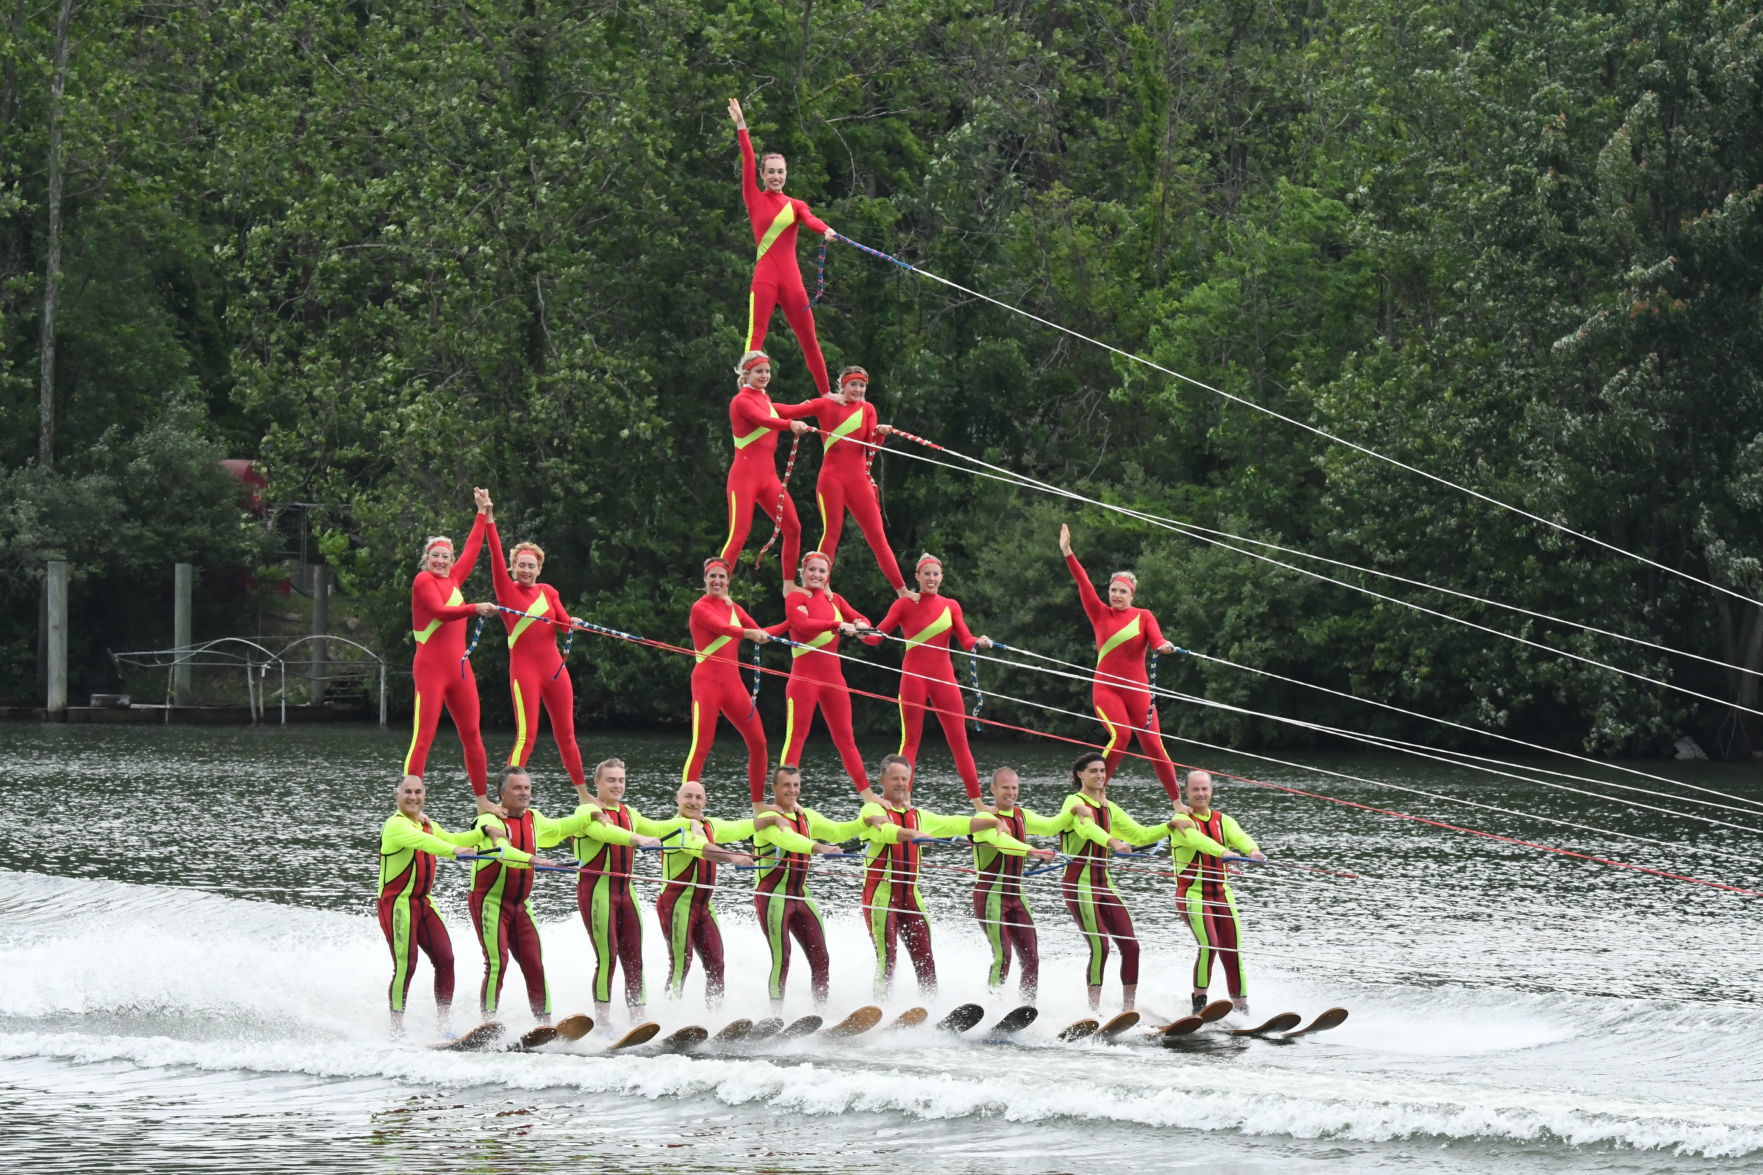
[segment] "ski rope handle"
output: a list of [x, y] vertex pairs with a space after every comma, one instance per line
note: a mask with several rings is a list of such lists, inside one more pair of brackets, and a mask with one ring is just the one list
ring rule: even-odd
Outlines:
[[971, 715], [973, 732], [978, 735], [982, 730], [983, 726], [980, 720], [980, 715], [983, 708], [983, 694], [980, 688], [978, 658], [975, 650], [969, 649], [969, 672], [971, 687], [975, 696]]
[[762, 678], [760, 646], [755, 642], [752, 649], [752, 662], [749, 719], [756, 711], [757, 697], [761, 686]]
[[570, 654], [577, 630], [571, 625], [566, 634], [560, 656], [560, 664], [553, 674], [551, 680], [556, 680], [557, 676], [563, 672], [567, 658]]
[[1155, 700], [1158, 658], [1158, 654], [1154, 649], [1149, 656], [1149, 677], [1147, 713], [1144, 723], [1147, 730], [1152, 729], [1156, 716], [1156, 704]]
[[[775, 529], [755, 556], [754, 567], [757, 568], [765, 555], [776, 541], [781, 533], [788, 484], [797, 458], [801, 434], [792, 433], [791, 444], [780, 486], [780, 493], [773, 519]], [[785, 568], [786, 574], [792, 569]]]
[[479, 616], [477, 620], [472, 634], [460, 660], [460, 676], [462, 680], [466, 677], [468, 661], [478, 645], [484, 629], [487, 617]]
[[817, 263], [817, 276], [815, 292], [808, 302], [808, 309], [812, 310], [824, 296], [826, 289], [825, 271], [827, 252], [827, 243], [823, 235], [819, 248]]

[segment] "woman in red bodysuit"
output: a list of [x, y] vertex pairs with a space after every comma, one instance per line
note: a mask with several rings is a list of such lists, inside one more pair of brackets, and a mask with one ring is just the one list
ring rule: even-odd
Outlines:
[[1103, 750], [1109, 779], [1115, 772], [1135, 731], [1141, 748], [1151, 759], [1154, 770], [1172, 801], [1181, 804], [1175, 768], [1159, 737], [1160, 723], [1149, 692], [1145, 663], [1146, 652], [1173, 653], [1176, 647], [1165, 639], [1152, 612], [1132, 605], [1137, 583], [1132, 572], [1117, 572], [1109, 579], [1107, 604], [1102, 603], [1072, 550], [1068, 525], [1060, 526], [1059, 547], [1078, 587], [1083, 607], [1093, 627], [1098, 656], [1092, 692], [1093, 705], [1110, 737]]
[[839, 375], [839, 397], [820, 396], [801, 405], [805, 415], [816, 416], [823, 438], [823, 459], [816, 490], [823, 531], [817, 550], [835, 558], [847, 510], [853, 515], [890, 586], [901, 596], [910, 595], [884, 531], [877, 489], [868, 472], [873, 446], [892, 429], [878, 423], [875, 407], [866, 400], [868, 376], [862, 367], [846, 367]]
[[565, 768], [576, 788], [586, 789], [582, 758], [574, 733], [574, 686], [556, 644], [556, 632], [570, 628], [572, 622], [555, 588], [537, 581], [545, 560], [543, 549], [533, 542], [516, 543], [506, 566], [491, 508], [488, 529], [494, 587], [498, 603], [528, 615], [501, 614], [508, 634], [510, 686], [517, 725], [517, 737], [508, 759], [509, 765], [526, 766], [537, 737], [538, 709], [542, 700]]
[[750, 797], [755, 806], [763, 800], [767, 765], [767, 745], [761, 721], [739, 676], [739, 642], [743, 639], [765, 644], [771, 636], [729, 596], [730, 564], [715, 556], [704, 563], [705, 594], [691, 609], [688, 623], [696, 659], [691, 678], [692, 704], [692, 743], [680, 782], [702, 781], [702, 771], [713, 743], [719, 715], [727, 719], [743, 737], [747, 748]]
[[864, 802], [880, 802], [870, 783], [854, 738], [849, 694], [837, 655], [840, 636], [856, 636], [858, 627], [870, 627], [870, 622], [844, 599], [830, 591], [831, 558], [819, 552], [810, 552], [803, 560], [800, 576], [802, 587], [785, 598], [786, 620], [765, 630], [772, 635], [785, 635], [796, 642], [786, 692], [787, 718], [784, 765], [797, 766], [817, 708], [821, 712], [850, 779]]
[[412, 584], [412, 629], [417, 646], [413, 661], [414, 696], [413, 735], [404, 765], [404, 774], [422, 777], [443, 707], [450, 713], [463, 747], [465, 765], [480, 812], [492, 808], [487, 798], [487, 759], [479, 728], [480, 707], [475, 677], [465, 656], [467, 619], [495, 614], [494, 603], [466, 604], [461, 589], [470, 574], [481, 550], [489, 501], [487, 490], [474, 489], [478, 510], [461, 558], [455, 560], [452, 541], [444, 536], [429, 537], [424, 543], [421, 567]]
[[719, 557], [732, 571], [747, 540], [754, 511], [761, 511], [780, 529], [783, 539], [781, 555], [786, 594], [795, 587], [789, 574], [798, 566], [802, 530], [795, 507], [779, 477], [776, 464], [777, 433], [787, 429], [799, 434], [809, 430], [803, 420], [811, 411], [807, 404], [775, 405], [766, 391], [772, 376], [771, 360], [763, 351], [752, 350], [743, 355], [736, 367], [740, 387], [728, 406], [735, 453], [727, 477], [729, 530]]
[[[980, 788], [975, 761], [969, 748], [964, 721], [964, 703], [950, 659], [951, 639], [967, 652], [976, 647], [991, 648], [989, 637], [976, 637], [967, 629], [959, 602], [940, 594], [943, 572], [940, 560], [928, 553], [921, 555], [914, 570], [919, 589], [917, 600], [905, 596], [896, 600], [877, 628], [883, 634], [899, 630], [906, 642], [898, 700], [902, 734], [899, 754], [915, 766], [927, 704], [935, 710], [969, 799], [979, 806]], [[881, 637], [864, 637], [865, 643], [879, 643]]]

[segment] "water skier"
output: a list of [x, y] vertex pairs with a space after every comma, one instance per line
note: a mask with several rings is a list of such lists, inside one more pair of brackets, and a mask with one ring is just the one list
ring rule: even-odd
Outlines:
[[1199, 946], [1194, 967], [1192, 1000], [1195, 1013], [1205, 1006], [1214, 954], [1224, 971], [1228, 992], [1237, 1013], [1248, 1014], [1248, 1000], [1241, 959], [1240, 917], [1224, 863], [1219, 858], [1228, 852], [1263, 861], [1267, 857], [1231, 816], [1211, 807], [1214, 785], [1210, 771], [1190, 770], [1184, 783], [1188, 817], [1200, 835], [1177, 839], [1172, 847], [1178, 903]]
[[[987, 986], [995, 992], [1008, 981], [1013, 955], [1017, 963], [1020, 992], [1025, 1003], [1034, 1004], [1038, 991], [1038, 940], [1033, 918], [1022, 893], [1023, 855], [1003, 851], [983, 839], [974, 840], [974, 868], [977, 875], [972, 895], [973, 916], [980, 922], [992, 954]], [[1062, 819], [1043, 816], [1018, 805], [1020, 781], [1017, 771], [1002, 766], [994, 771], [989, 785], [1000, 832], [1021, 842], [1029, 835], [1055, 836], [1068, 826], [1069, 817]]]
[[683, 782], [700, 779], [714, 742], [719, 716], [735, 727], [746, 744], [750, 802], [757, 807], [762, 802], [768, 756], [766, 738], [754, 702], [740, 676], [739, 641], [767, 642], [771, 635], [728, 595], [731, 566], [723, 557], [712, 557], [703, 564], [704, 595], [691, 607], [688, 622], [695, 658], [690, 680], [692, 700], [692, 740], [681, 778]]
[[636, 1022], [640, 1022], [646, 1000], [643, 979], [640, 917], [631, 891], [635, 849], [660, 847], [660, 837], [674, 830], [676, 824], [649, 820], [623, 803], [627, 777], [622, 759], [608, 758], [594, 768], [595, 805], [603, 817], [588, 824], [574, 842], [575, 855], [583, 867], [577, 890], [578, 909], [589, 934], [595, 954], [593, 989], [597, 1023], [608, 1023], [614, 969], [622, 969], [626, 1004]]
[[783, 589], [786, 594], [794, 588], [793, 574], [798, 565], [801, 547], [801, 525], [794, 504], [777, 472], [776, 453], [778, 433], [788, 430], [800, 435], [809, 429], [803, 418], [810, 414], [807, 404], [774, 404], [767, 391], [774, 370], [769, 357], [761, 350], [749, 350], [735, 366], [740, 386], [728, 405], [734, 450], [726, 481], [729, 530], [719, 557], [731, 567], [737, 562], [750, 532], [754, 511], [762, 511], [782, 534], [781, 565], [784, 570]]
[[757, 829], [754, 840], [757, 867], [754, 903], [759, 925], [766, 937], [770, 956], [767, 990], [775, 1012], [782, 1007], [794, 940], [809, 964], [811, 991], [817, 1007], [827, 1002], [830, 968], [823, 921], [808, 886], [808, 869], [812, 855], [838, 853], [838, 842], [861, 836], [865, 828], [861, 819], [837, 823], [800, 804], [801, 769], [785, 764], [773, 770], [771, 810], [778, 818], [775, 824]]
[[891, 432], [890, 426], [878, 424], [875, 406], [867, 400], [868, 374], [862, 367], [847, 367], [840, 372], [838, 396], [819, 396], [799, 406], [814, 416], [822, 433], [823, 457], [815, 491], [823, 528], [817, 551], [836, 557], [847, 511], [855, 519], [888, 583], [898, 596], [911, 596], [887, 539], [881, 514], [878, 488], [870, 478], [869, 465], [879, 438]]
[[[745, 853], [718, 849], [719, 843], [747, 840], [755, 835], [756, 818], [726, 821], [705, 816], [706, 793], [700, 781], [684, 781], [676, 792], [676, 810], [684, 835], [679, 848], [663, 855], [663, 875], [666, 882], [656, 901], [661, 930], [669, 945], [668, 991], [676, 998], [681, 996], [694, 954], [701, 962], [705, 973], [707, 1005], [713, 1008], [720, 1004], [725, 986], [724, 948], [713, 903], [717, 864], [752, 865], [754, 859]], [[777, 821], [773, 815], [758, 816], [757, 823], [768, 826]]]
[[831, 557], [811, 551], [802, 559], [801, 587], [785, 599], [785, 620], [766, 629], [769, 634], [786, 635], [795, 642], [786, 693], [786, 737], [782, 763], [798, 766], [817, 708], [821, 714], [853, 785], [864, 802], [877, 800], [854, 739], [849, 692], [837, 653], [841, 636], [854, 637], [871, 623], [843, 598], [830, 590]]

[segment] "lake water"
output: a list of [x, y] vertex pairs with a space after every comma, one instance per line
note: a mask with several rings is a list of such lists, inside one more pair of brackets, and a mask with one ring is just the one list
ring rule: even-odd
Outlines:
[[[1675, 1171], [1763, 1169], [1763, 944], [1756, 896], [1540, 851], [1541, 844], [1751, 890], [1763, 890], [1763, 775], [1751, 766], [1648, 764], [1676, 784], [1604, 776], [1661, 792], [1618, 804], [1540, 787], [1529, 763], [1511, 780], [1399, 757], [1303, 755], [1304, 768], [1212, 760], [1267, 782], [1510, 838], [1501, 840], [1245, 783], [1227, 784], [1219, 800], [1275, 859], [1357, 877], [1264, 866], [1238, 882], [1255, 1013], [1351, 1008], [1345, 1027], [1287, 1045], [1213, 1037], [1189, 1049], [1058, 1045], [1054, 1033], [1084, 1013], [1081, 944], [1050, 887], [1032, 890], [1043, 954], [1041, 1020], [1007, 1047], [924, 1031], [802, 1044], [769, 1057], [444, 1054], [388, 1040], [384, 1002], [390, 962], [373, 916], [378, 837], [408, 734], [361, 727], [229, 729], [0, 725], [0, 780], [16, 816], [0, 880], [0, 1109], [9, 1160], [20, 1170], [603, 1171], [701, 1170], [1030, 1172], [1204, 1168], [1214, 1171]], [[926, 857], [942, 988], [931, 1014], [972, 999], [1002, 1012], [1016, 1000], [985, 992], [986, 947], [969, 914], [964, 852], [952, 846]], [[1119, 878], [1146, 948], [1140, 1005], [1167, 1014], [1185, 1011], [1193, 946], [1155, 861]], [[663, 1028], [763, 1015], [764, 950], [741, 875], [725, 873], [719, 913], [730, 954], [729, 1000], [706, 1020], [696, 974], [681, 1005], [650, 1003]], [[590, 952], [567, 875], [541, 875], [535, 898], [559, 1011], [588, 1010]], [[830, 864], [817, 886], [833, 945], [833, 1015], [869, 1002], [873, 957], [859, 922], [855, 875]], [[685, 740], [586, 732], [587, 759], [619, 754], [631, 767], [630, 802], [648, 814], [667, 814]], [[1056, 808], [1070, 749], [983, 741], [980, 763], [1018, 766], [1029, 807]], [[457, 953], [462, 1025], [482, 966], [464, 909], [465, 869], [444, 864], [437, 895]], [[430, 814], [452, 828], [469, 823], [470, 799], [448, 730], [431, 756]], [[855, 806], [829, 746], [810, 744], [806, 801], [841, 819]], [[712, 809], [738, 816], [746, 805], [739, 741], [726, 731], [711, 764]], [[966, 803], [933, 736], [918, 782], [922, 805], [960, 812]], [[534, 759], [540, 809], [561, 814], [573, 801], [548, 740]], [[1149, 772], [1129, 764], [1113, 797], [1147, 818], [1162, 806]], [[1676, 818], [1689, 785], [1736, 794], [1736, 809], [1696, 808], [1741, 829]], [[651, 907], [645, 910], [651, 996], [666, 965]], [[427, 963], [412, 986], [412, 1030], [428, 1030]], [[891, 1009], [915, 1002], [902, 984]]]

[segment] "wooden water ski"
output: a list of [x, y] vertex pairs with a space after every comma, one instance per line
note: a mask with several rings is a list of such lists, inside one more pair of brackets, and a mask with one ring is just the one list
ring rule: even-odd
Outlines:
[[653, 1039], [660, 1031], [659, 1025], [653, 1022], [647, 1022], [631, 1028], [622, 1038], [607, 1047], [608, 1052], [618, 1051], [642, 1045]]
[[843, 1038], [853, 1037], [869, 1031], [879, 1024], [883, 1016], [882, 1010], [878, 1007], [871, 1005], [856, 1010], [839, 1023], [823, 1030], [822, 1035], [830, 1037]]
[[1346, 1008], [1335, 1007], [1326, 1010], [1318, 1015], [1311, 1023], [1300, 1029], [1285, 1034], [1281, 1039], [1292, 1040], [1313, 1033], [1327, 1031], [1339, 1026], [1348, 1019], [1349, 1013]]
[[503, 1026], [499, 1022], [489, 1021], [476, 1027], [450, 1041], [431, 1046], [439, 1051], [469, 1052], [485, 1050], [495, 1045], [501, 1038], [504, 1032]]
[[818, 1031], [823, 1023], [822, 1017], [811, 1014], [802, 1017], [783, 1028], [778, 1034], [779, 1039], [794, 1039], [808, 1035]]
[[537, 1025], [521, 1036], [516, 1047], [522, 1050], [532, 1050], [551, 1043], [560, 1038], [559, 1028], [549, 1025]]
[[1279, 1014], [1259, 1025], [1251, 1028], [1235, 1028], [1226, 1030], [1231, 1036], [1259, 1036], [1269, 1033], [1284, 1033], [1301, 1023], [1302, 1017], [1296, 1013], [1288, 1012]]
[[702, 1045], [709, 1037], [709, 1031], [700, 1026], [687, 1026], [676, 1030], [658, 1043], [657, 1047], [660, 1052], [673, 1054], [686, 1053]]
[[1031, 1025], [1038, 1017], [1038, 1010], [1032, 1006], [1025, 1005], [1013, 1009], [990, 1027], [986, 1034], [987, 1039], [1001, 1039], [1012, 1035]]
[[1141, 1017], [1137, 1011], [1127, 1010], [1117, 1015], [1098, 1028], [1095, 1035], [1098, 1040], [1112, 1041], [1121, 1034], [1137, 1025]]
[[1197, 1015], [1205, 1023], [1209, 1024], [1214, 1023], [1222, 1019], [1232, 1011], [1234, 1006], [1230, 1000], [1226, 999], [1212, 1002], [1204, 1006]]
[[776, 1036], [784, 1026], [784, 1022], [781, 1018], [773, 1017], [768, 1017], [753, 1024], [744, 1039], [750, 1043], [756, 1043], [764, 1041]]
[[900, 1014], [889, 1026], [890, 1030], [895, 1030], [916, 1027], [923, 1024], [928, 1018], [928, 1010], [921, 1007], [914, 1007]]
[[736, 1043], [748, 1038], [754, 1029], [754, 1022], [748, 1019], [742, 1018], [732, 1022], [719, 1031], [711, 1038], [713, 1043], [722, 1044]]
[[558, 1036], [565, 1041], [577, 1041], [585, 1037], [592, 1031], [594, 1024], [592, 1017], [584, 1014], [575, 1014], [562, 1019], [556, 1026]]
[[1086, 1018], [1075, 1022], [1059, 1033], [1057, 1039], [1062, 1042], [1072, 1043], [1086, 1039], [1094, 1034], [1099, 1029], [1099, 1022], [1092, 1018]]
[[964, 1004], [954, 1009], [938, 1022], [936, 1028], [958, 1034], [968, 1031], [979, 1023], [984, 1017], [985, 1013], [983, 1007], [977, 1004]]
[[1153, 1030], [1152, 1035], [1167, 1041], [1189, 1036], [1203, 1028], [1206, 1022], [1201, 1015], [1192, 1015], [1178, 1020]]

